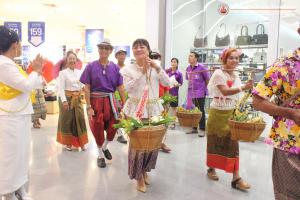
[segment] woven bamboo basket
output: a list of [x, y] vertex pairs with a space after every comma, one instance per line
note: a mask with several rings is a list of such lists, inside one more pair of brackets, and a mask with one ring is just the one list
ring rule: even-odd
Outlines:
[[160, 125], [156, 126], [151, 126], [140, 128], [131, 132], [129, 135], [129, 144], [133, 149], [143, 151], [151, 151], [156, 150], [161, 148], [162, 141], [167, 129], [165, 125]]
[[247, 142], [253, 142], [259, 138], [265, 128], [266, 124], [264, 123], [254, 123], [238, 122], [233, 120], [229, 120], [229, 124], [231, 133], [231, 139], [234, 140], [239, 140]]
[[196, 113], [182, 112], [177, 112], [177, 116], [180, 126], [189, 127], [198, 127], [200, 119], [201, 119], [202, 115], [202, 113], [200, 112]]

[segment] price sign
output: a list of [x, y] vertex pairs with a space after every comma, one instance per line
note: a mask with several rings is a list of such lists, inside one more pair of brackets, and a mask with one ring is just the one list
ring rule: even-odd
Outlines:
[[13, 31], [17, 33], [21, 42], [22, 39], [22, 29], [21, 22], [4, 22], [4, 26]]
[[28, 22], [28, 40], [33, 46], [37, 47], [43, 43], [45, 42], [45, 23], [43, 22]]

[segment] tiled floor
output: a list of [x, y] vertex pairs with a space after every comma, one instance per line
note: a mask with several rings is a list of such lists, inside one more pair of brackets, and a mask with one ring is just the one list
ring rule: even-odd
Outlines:
[[30, 177], [29, 190], [32, 197], [36, 200], [119, 200], [136, 199], [142, 200], [146, 199], [169, 200], [177, 199], [186, 200], [268, 200], [274, 199], [271, 175], [271, 166], [272, 148], [261, 142], [249, 143], [240, 143], [240, 166], [241, 176], [252, 185], [252, 189], [248, 192], [243, 192], [232, 189], [230, 185], [231, 175], [218, 170], [220, 178], [219, 182], [214, 182], [206, 178], [205, 152], [206, 146], [206, 138], [200, 138], [195, 135], [186, 135], [183, 129], [180, 128], [174, 131], [168, 131], [167, 142], [173, 150], [171, 154], [160, 153], [159, 156], [156, 169], [150, 173], [151, 180], [151, 184], [145, 194], [136, 191], [135, 181], [129, 180], [127, 173], [127, 154], [128, 146], [115, 141], [111, 143], [109, 148], [112, 152], [113, 158], [112, 162], [104, 169], [99, 169], [96, 164], [97, 151], [94, 140], [89, 132], [90, 140], [87, 151], [83, 152], [70, 152], [62, 150], [61, 146], [55, 142], [57, 121], [57, 115], [48, 115], [46, 121], [42, 121], [43, 125], [41, 129], [32, 129], [32, 155], [30, 163]]

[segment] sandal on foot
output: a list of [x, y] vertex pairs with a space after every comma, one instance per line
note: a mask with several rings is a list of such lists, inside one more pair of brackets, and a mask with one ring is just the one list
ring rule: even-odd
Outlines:
[[37, 129], [41, 128], [41, 126], [39, 124], [35, 123], [33, 123], [33, 127]]
[[68, 151], [72, 151], [72, 146], [66, 146], [68, 145], [64, 146], [64, 148]]
[[241, 177], [231, 182], [231, 184], [232, 188], [242, 190], [247, 190], [251, 188], [251, 186], [249, 184], [242, 180], [242, 179]]
[[220, 180], [219, 179], [219, 178], [216, 173], [215, 170], [211, 169], [208, 169], [207, 171], [207, 175], [209, 179], [216, 181]]
[[147, 188], [144, 181], [145, 181], [143, 178], [142, 179], [137, 181], [137, 190], [143, 193], [146, 193]]
[[148, 185], [150, 185], [150, 179], [147, 173], [145, 172], [143, 175], [145, 184]]

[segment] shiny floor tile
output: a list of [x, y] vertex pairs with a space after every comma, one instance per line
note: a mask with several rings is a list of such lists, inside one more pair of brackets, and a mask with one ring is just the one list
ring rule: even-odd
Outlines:
[[206, 152], [206, 138], [200, 138], [195, 135], [186, 135], [184, 129], [178, 128], [173, 131], [168, 131], [166, 142], [172, 149], [171, 154], [160, 153], [157, 164], [156, 169], [150, 173], [151, 180], [151, 184], [145, 194], [136, 191], [135, 181], [129, 179], [127, 173], [127, 156], [128, 146], [114, 141], [110, 144], [109, 148], [113, 156], [113, 160], [108, 165], [106, 169], [99, 169], [96, 163], [97, 151], [94, 139], [89, 131], [90, 141], [85, 152], [71, 152], [63, 150], [61, 146], [55, 142], [56, 137], [57, 115], [48, 115], [46, 121], [42, 121], [42, 129], [32, 129], [32, 139], [31, 150], [29, 191], [31, 196], [36, 200], [128, 200], [132, 200], [136, 199], [143, 200], [157, 199], [162, 200], [234, 200], [269, 200], [274, 199], [271, 175], [271, 168], [272, 148], [261, 142], [249, 143], [240, 143], [240, 172], [242, 177], [253, 186], [248, 192], [243, 192], [232, 189], [230, 185], [232, 176], [222, 171], [216, 171], [221, 179], [217, 182], [209, 180], [206, 176], [205, 154]]

